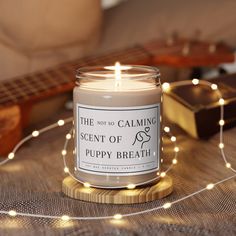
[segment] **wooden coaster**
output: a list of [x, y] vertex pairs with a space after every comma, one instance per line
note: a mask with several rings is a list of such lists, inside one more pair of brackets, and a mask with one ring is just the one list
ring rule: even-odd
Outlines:
[[64, 194], [72, 198], [85, 201], [92, 202], [100, 203], [125, 204], [142, 203], [151, 201], [163, 198], [169, 195], [173, 190], [173, 186], [172, 179], [168, 176], [161, 178], [159, 182], [153, 185], [138, 188], [130, 190], [128, 189], [99, 189], [90, 187], [88, 188], [85, 187], [80, 183], [75, 180], [69, 176], [64, 179], [62, 185], [62, 190]]

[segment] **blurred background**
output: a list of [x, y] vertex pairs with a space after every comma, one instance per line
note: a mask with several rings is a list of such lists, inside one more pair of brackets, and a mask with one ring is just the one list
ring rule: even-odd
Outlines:
[[[214, 78], [223, 73], [231, 73], [236, 71], [236, 66], [234, 62], [234, 49], [236, 45], [235, 15], [236, 1], [204, 0], [195, 1], [181, 0], [62, 0], [30, 0], [0, 0], [0, 122], [3, 128], [0, 132], [1, 141], [11, 145], [5, 150], [0, 150], [0, 153], [6, 153], [14, 146], [21, 135], [23, 128], [30, 124], [34, 124], [47, 118], [52, 117], [62, 108], [72, 109], [72, 90], [74, 86], [76, 69], [83, 66], [114, 64], [117, 60], [124, 64], [141, 64], [157, 66], [160, 70], [162, 83], [199, 78]], [[189, 94], [179, 99], [188, 102], [196, 101], [195, 107], [208, 105], [215, 101], [215, 97], [211, 94], [205, 95], [198, 91], [193, 92], [188, 89]], [[228, 84], [224, 85], [225, 97], [231, 94], [229, 100], [236, 97], [232, 85], [236, 83], [231, 78]], [[229, 119], [236, 121], [235, 117], [230, 112]], [[193, 106], [189, 104], [190, 110], [194, 112]], [[222, 83], [220, 79], [216, 83]], [[208, 100], [202, 99], [208, 96]], [[178, 96], [183, 93], [179, 92]]]
[[[216, 42], [223, 41], [233, 47], [236, 47], [236, 36], [235, 25], [236, 21], [235, 12], [236, 2], [232, 0], [225, 1], [215, 0], [201, 0], [197, 1], [179, 0], [100, 0], [69, 0], [52, 1], [42, 0], [29, 1], [27, 0], [16, 1], [12, 0], [0, 0], [0, 80], [10, 79], [16, 76], [29, 73], [82, 57], [86, 55], [96, 54], [115, 49], [121, 49], [154, 39], [166, 39], [172, 35], [177, 35], [182, 38], [197, 39]], [[161, 78], [164, 80], [175, 80], [174, 75], [169, 73]]]

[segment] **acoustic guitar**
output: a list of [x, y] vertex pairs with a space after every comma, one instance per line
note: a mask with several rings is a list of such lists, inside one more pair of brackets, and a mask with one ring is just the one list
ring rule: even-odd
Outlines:
[[37, 72], [29, 75], [22, 76], [6, 81], [0, 82], [0, 155], [5, 155], [10, 152], [22, 136], [22, 130], [28, 124], [29, 116], [32, 106], [36, 103], [47, 98], [73, 90], [75, 78], [75, 71], [78, 67], [97, 65], [110, 65], [118, 61], [122, 64], [164, 65], [178, 67], [188, 67], [211, 66], [215, 66], [221, 63], [234, 62], [234, 55], [232, 50], [226, 45], [222, 43], [217, 44], [198, 41], [193, 41], [182, 39], [170, 40], [157, 40], [142, 45], [138, 45], [124, 50], [112, 52], [105, 54], [96, 56], [92, 56], [80, 59], [51, 68], [41, 72]]

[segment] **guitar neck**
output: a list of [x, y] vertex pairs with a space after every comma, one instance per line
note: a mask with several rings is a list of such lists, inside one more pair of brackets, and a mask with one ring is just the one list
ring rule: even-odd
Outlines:
[[113, 65], [117, 60], [122, 64], [139, 64], [179, 66], [185, 67], [190, 66], [208, 66], [217, 65], [221, 63], [230, 62], [234, 62], [234, 55], [231, 48], [223, 44], [210, 44], [205, 42], [184, 40], [180, 39], [181, 40], [169, 41], [157, 40], [143, 45], [139, 45], [123, 50], [109, 53], [98, 56], [92, 56], [62, 64], [54, 68], [24, 76], [18, 77], [12, 80], [0, 82], [0, 107], [15, 104], [21, 104], [29, 101], [32, 102], [37, 101], [64, 92], [72, 90], [75, 80], [75, 72], [77, 68], [86, 66], [105, 65]]
[[87, 57], [79, 60], [66, 63], [58, 66], [54, 68], [45, 70], [45, 71], [33, 73], [34, 74], [18, 77], [8, 81], [4, 81], [0, 83], [0, 106], [6, 106], [14, 104], [20, 104], [24, 103], [28, 101], [32, 102], [36, 101], [71, 90], [73, 89], [75, 80], [75, 72], [79, 67], [99, 65], [107, 65], [114, 64], [114, 62], [119, 61], [123, 64], [149, 64], [151, 56], [145, 49], [140, 46], [136, 46], [122, 51], [115, 52], [100, 56]]

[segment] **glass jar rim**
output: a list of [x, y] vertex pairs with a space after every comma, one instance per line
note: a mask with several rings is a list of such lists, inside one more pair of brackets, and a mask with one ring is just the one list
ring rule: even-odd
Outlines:
[[[120, 65], [121, 73], [121, 78], [124, 79], [138, 79], [136, 80], [143, 79], [149, 79], [158, 78], [160, 75], [159, 69], [153, 66], [133, 65]], [[111, 66], [88, 66], [79, 68], [76, 72], [76, 78], [79, 79], [87, 79], [85, 78], [94, 79], [114, 79], [115, 75], [115, 66], [113, 65]]]

